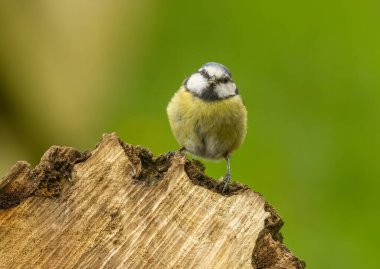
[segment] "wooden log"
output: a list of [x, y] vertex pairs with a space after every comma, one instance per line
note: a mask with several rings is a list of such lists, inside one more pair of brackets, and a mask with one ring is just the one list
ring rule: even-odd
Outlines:
[[39, 165], [33, 170], [27, 162], [18, 162], [0, 182], [0, 268], [305, 268], [305, 263], [297, 258], [281, 243], [282, 239], [279, 231], [283, 223], [279, 216], [260, 194], [243, 185], [232, 183], [226, 193], [221, 193], [223, 184], [206, 176], [201, 162], [188, 160], [182, 153], [169, 153], [155, 157], [146, 149], [125, 144], [114, 134], [104, 136], [94, 151], [82, 153], [72, 148], [52, 146], [44, 155]]

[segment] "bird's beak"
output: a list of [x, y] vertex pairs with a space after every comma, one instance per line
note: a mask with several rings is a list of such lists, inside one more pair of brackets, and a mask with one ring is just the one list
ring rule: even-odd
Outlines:
[[215, 85], [216, 83], [216, 79], [214, 76], [212, 78], [211, 76], [209, 80], [210, 84]]

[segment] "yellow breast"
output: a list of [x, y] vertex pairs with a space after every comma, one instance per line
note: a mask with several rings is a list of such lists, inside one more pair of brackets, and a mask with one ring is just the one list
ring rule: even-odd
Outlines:
[[170, 125], [174, 135], [179, 144], [184, 147], [191, 153], [198, 156], [211, 159], [220, 159], [237, 149], [243, 141], [246, 134], [247, 118], [247, 112], [240, 96], [238, 95], [225, 99], [213, 101], [206, 101], [193, 95], [182, 87], [174, 96], [167, 107], [167, 111]]

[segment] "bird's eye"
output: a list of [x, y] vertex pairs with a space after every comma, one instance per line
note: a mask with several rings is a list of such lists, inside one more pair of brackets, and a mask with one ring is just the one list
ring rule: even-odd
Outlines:
[[203, 69], [198, 72], [204, 77], [204, 78], [209, 79], [210, 77], [208, 73], [207, 74], [206, 70]]
[[230, 78], [228, 76], [225, 76], [220, 80], [224, 83], [226, 83], [230, 81]]

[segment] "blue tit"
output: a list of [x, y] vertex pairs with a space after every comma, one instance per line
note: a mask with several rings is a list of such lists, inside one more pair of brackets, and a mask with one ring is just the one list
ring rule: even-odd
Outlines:
[[242, 99], [235, 84], [232, 79], [231, 73], [224, 65], [214, 62], [210, 62], [203, 65], [200, 69], [185, 80], [182, 85], [172, 98], [168, 105], [167, 110], [170, 125], [175, 138], [182, 148], [193, 155], [212, 160], [226, 159], [227, 163], [227, 172], [224, 178], [224, 182], [223, 192], [227, 187], [231, 179], [230, 166], [230, 159], [231, 155], [240, 145], [243, 141], [245, 137], [247, 129], [247, 112]]

